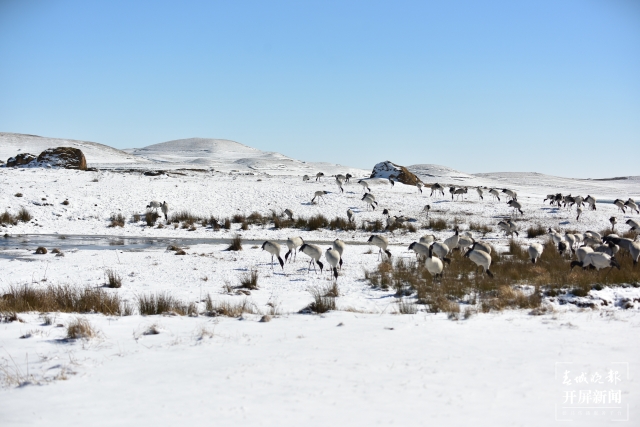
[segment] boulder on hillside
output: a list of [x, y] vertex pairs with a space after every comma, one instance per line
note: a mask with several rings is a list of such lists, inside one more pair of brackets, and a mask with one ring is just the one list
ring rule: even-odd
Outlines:
[[51, 165], [53, 167], [59, 167], [67, 169], [73, 169], [86, 170], [87, 166], [86, 159], [83, 153], [80, 149], [69, 147], [58, 147], [54, 148], [50, 148], [42, 152], [37, 159], [39, 163]]
[[13, 167], [26, 165], [31, 163], [37, 159], [35, 155], [28, 153], [21, 153], [8, 159], [6, 165], [8, 167]]
[[415, 186], [417, 182], [422, 182], [416, 175], [409, 171], [406, 167], [395, 164], [389, 161], [385, 161], [377, 164], [374, 167], [370, 178], [388, 178], [392, 177], [395, 182], [400, 182], [406, 185], [410, 185]]

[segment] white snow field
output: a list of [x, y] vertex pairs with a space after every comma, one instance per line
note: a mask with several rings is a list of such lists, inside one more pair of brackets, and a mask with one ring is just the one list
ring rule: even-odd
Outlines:
[[[19, 321], [0, 323], [0, 426], [160, 426], [192, 423], [231, 426], [421, 425], [454, 426], [640, 425], [640, 341], [640, 288], [636, 284], [592, 290], [586, 297], [545, 298], [543, 315], [530, 315], [531, 309], [478, 313], [465, 320], [449, 320], [446, 313], [431, 314], [419, 305], [417, 314], [400, 314], [395, 291], [371, 288], [363, 273], [378, 266], [377, 248], [365, 244], [371, 233], [360, 230], [362, 222], [384, 220], [382, 209], [411, 218], [418, 231], [386, 233], [394, 259], [416, 260], [408, 245], [427, 232], [442, 240], [453, 234], [452, 230], [433, 231], [421, 228], [427, 221], [422, 207], [431, 205], [430, 218], [457, 219], [462, 231], [473, 223], [490, 227], [492, 231], [471, 233], [504, 251], [509, 241], [495, 224], [513, 214], [504, 198], [498, 203], [486, 192], [482, 201], [471, 187], [464, 200], [428, 196], [431, 192], [380, 179], [368, 180], [379, 204], [375, 211], [366, 210], [358, 180], [371, 172], [338, 165], [304, 163], [276, 153], [266, 153], [232, 141], [192, 138], [124, 151], [77, 141], [95, 172], [34, 168], [0, 168], [0, 212], [15, 214], [25, 207], [34, 219], [0, 229], [0, 296], [13, 286], [68, 285], [103, 289], [135, 307], [139, 296], [164, 292], [203, 311], [206, 299], [248, 304], [249, 310], [237, 318], [166, 315], [107, 316], [102, 314], [18, 313]], [[640, 198], [640, 176], [607, 180], [582, 180], [527, 173], [468, 174], [437, 165], [421, 164], [407, 167], [429, 184], [507, 188], [517, 191], [525, 214], [517, 219], [520, 245], [545, 241], [548, 237], [526, 238], [526, 228], [535, 225], [582, 232], [610, 228], [609, 217], [617, 216], [616, 232], [628, 232], [627, 219], [640, 220], [636, 212], [623, 214], [611, 202], [616, 199]], [[159, 228], [132, 221], [133, 214], [144, 214], [150, 200], [167, 201], [171, 214], [185, 210], [204, 218], [256, 213], [268, 216], [291, 208], [295, 217], [346, 217], [347, 208], [355, 213], [358, 231], [278, 229], [254, 225], [216, 230], [196, 222], [195, 230], [169, 225]], [[281, 269], [259, 245], [266, 240], [278, 241], [286, 252], [285, 239], [297, 235], [326, 249], [336, 237], [347, 243], [335, 310], [321, 315], [298, 313], [312, 301], [309, 288], [332, 284], [328, 274], [307, 273], [308, 257], [302, 253]], [[575, 211], [542, 203], [547, 193], [591, 195], [599, 200], [597, 211], [585, 209], [579, 222]], [[37, 137], [0, 135], [0, 156], [11, 157], [19, 150], [36, 154], [46, 148]], [[87, 319], [98, 333], [93, 339], [66, 340], [66, 326], [76, 318]], [[227, 291], [252, 269], [259, 273], [259, 289], [238, 295]], [[113, 270], [122, 277], [122, 288], [104, 288], [106, 270]], [[341, 193], [330, 175], [338, 173], [355, 175]], [[238, 233], [244, 241], [242, 252], [226, 251], [229, 239]], [[33, 253], [44, 240], [49, 251], [59, 245], [65, 256]], [[113, 214], [123, 214], [124, 226], [109, 227]], [[310, 203], [317, 190], [329, 191], [322, 202]], [[173, 242], [187, 253], [180, 257], [166, 247]], [[129, 245], [132, 238], [147, 238], [148, 245]], [[103, 235], [105, 245], [82, 245]], [[144, 176], [145, 169], [163, 170], [159, 176]], [[260, 322], [262, 314], [275, 312], [270, 322]], [[316, 182], [314, 173], [322, 171], [327, 176]]]

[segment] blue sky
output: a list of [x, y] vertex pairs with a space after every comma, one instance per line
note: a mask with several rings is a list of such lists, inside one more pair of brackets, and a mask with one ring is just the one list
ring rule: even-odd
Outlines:
[[368, 168], [385, 159], [402, 164], [437, 163], [467, 172], [528, 171], [575, 177], [640, 176], [640, 2], [635, 0], [437, 1], [137, 1], [62, 1], [0, 0], [0, 131], [96, 141], [119, 148], [139, 147], [169, 140], [196, 136], [232, 139], [263, 150], [276, 151], [301, 160], [333, 162]]

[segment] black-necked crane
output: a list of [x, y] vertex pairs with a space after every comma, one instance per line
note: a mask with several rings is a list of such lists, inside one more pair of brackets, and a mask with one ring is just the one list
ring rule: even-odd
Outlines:
[[480, 250], [476, 250], [476, 243], [470, 249], [464, 256], [470, 259], [473, 263], [482, 268], [483, 272], [489, 276], [494, 277], [493, 273], [490, 270], [491, 260], [491, 256], [487, 253]]
[[523, 215], [522, 206], [522, 204], [516, 200], [514, 199], [511, 200], [506, 203], [512, 208], [513, 208], [517, 216], [517, 212], [520, 212], [521, 215]]
[[358, 181], [358, 185], [359, 183], [363, 188], [365, 193], [368, 192], [370, 192], [370, 189], [368, 183], [364, 180], [362, 179]]
[[436, 235], [430, 234], [426, 235], [422, 235], [424, 236], [420, 237], [419, 242], [428, 246], [429, 246], [437, 240], [435, 236]]
[[155, 209], [156, 214], [159, 207], [160, 209], [162, 205], [163, 204], [158, 201], [152, 200], [154, 201], [149, 202], [149, 203], [146, 207], [146, 209]]
[[290, 219], [288, 220], [293, 220], [293, 214], [292, 210], [291, 210], [287, 208], [287, 209], [284, 210], [284, 215], [285, 215]]
[[640, 230], [640, 223], [634, 220], [630, 219], [626, 221], [626, 224], [630, 226], [631, 227], [630, 230], [632, 231], [636, 231]]
[[316, 181], [320, 181], [322, 179], [320, 178], [324, 176], [324, 173], [322, 172], [318, 172], [316, 175]]
[[350, 209], [348, 209], [347, 212], [348, 221], [351, 222], [353, 222], [354, 214], [352, 210]]
[[629, 252], [633, 261], [634, 266], [637, 264], [640, 257], [640, 243], [634, 241], [628, 238], [613, 237], [610, 235], [604, 237], [603, 240], [607, 242], [612, 242], [620, 248], [625, 250]]
[[163, 213], [165, 217], [165, 220], [168, 221], [168, 217], [169, 207], [165, 200], [162, 204], [161, 206], [161, 210]]
[[544, 249], [542, 245], [538, 243], [531, 243], [528, 248], [528, 253], [531, 260], [534, 265], [540, 257], [543, 252], [543, 248]]
[[387, 249], [388, 245], [388, 240], [386, 237], [377, 235], [373, 235], [368, 239], [368, 243], [371, 243], [379, 248], [379, 258], [381, 258], [383, 252], [386, 253], [389, 258], [390, 259], [392, 255], [390, 251]]
[[288, 252], [285, 255], [285, 261], [287, 261], [289, 256], [291, 255], [292, 261], [293, 262], [295, 257], [297, 260], [297, 253], [296, 249], [304, 244], [303, 238], [299, 237], [291, 237], [287, 240], [286, 244], [288, 248]]
[[430, 197], [433, 197], [435, 191], [436, 194], [436, 196], [439, 191], [443, 197], [445, 195], [444, 191], [444, 187], [438, 183], [435, 183], [430, 186], [431, 192]]
[[332, 248], [336, 250], [339, 253], [340, 257], [339, 263], [340, 269], [341, 269], [343, 262], [343, 254], [346, 248], [346, 244], [341, 240], [336, 238], [332, 244]]
[[497, 224], [499, 228], [501, 228], [506, 234], [507, 235], [511, 236], [514, 234], [519, 237], [519, 233], [518, 233], [516, 224], [514, 223], [510, 220], [502, 220]]
[[416, 258], [418, 259], [420, 255], [425, 256], [425, 257], [428, 255], [429, 251], [429, 246], [426, 244], [419, 242], [413, 242], [409, 245], [408, 250], [414, 251], [415, 255], [416, 253]]
[[453, 194], [459, 199], [461, 196], [464, 201], [464, 194], [467, 194], [467, 187], [456, 188]]
[[596, 205], [597, 201], [596, 198], [589, 195], [583, 200], [590, 206], [591, 210], [597, 210], [597, 206]]
[[328, 192], [323, 190], [319, 190], [314, 193], [314, 197], [312, 198], [311, 203], [314, 203], [315, 199], [318, 198], [318, 201], [323, 200], [326, 204], [326, 202], [324, 199], [324, 195], [328, 194]]
[[508, 189], [504, 188], [503, 190], [502, 188], [502, 193], [504, 193], [512, 200], [516, 200], [517, 198], [517, 194], [515, 191]]
[[329, 247], [325, 253], [325, 258], [330, 265], [333, 272], [334, 277], [337, 281], [338, 276], [338, 272], [337, 265], [341, 262], [341, 258], [339, 252], [331, 247]]
[[616, 199], [613, 203], [614, 205], [618, 207], [620, 211], [622, 211], [623, 214], [626, 213], [625, 209], [626, 209], [624, 201], [620, 199]]
[[444, 266], [442, 261], [436, 256], [434, 256], [432, 247], [430, 246], [428, 249], [428, 253], [427, 257], [425, 261], [425, 266], [427, 270], [433, 277], [435, 279], [440, 277], [441, 279]]
[[320, 261], [321, 255], [322, 257], [322, 252], [319, 246], [311, 244], [306, 244], [306, 243], [300, 246], [299, 252], [302, 252], [311, 258], [309, 264], [308, 268], [308, 272], [310, 272], [310, 268], [313, 263], [315, 273], [317, 271], [315, 265], [316, 263], [320, 267], [320, 271], [322, 274], [323, 265]]
[[492, 188], [489, 190], [489, 192], [492, 196], [493, 197], [499, 201], [501, 201], [499, 194], [500, 194], [496, 189]]
[[284, 262], [280, 256], [281, 248], [279, 244], [273, 241], [265, 241], [262, 246], [262, 249], [266, 251], [271, 254], [271, 265], [273, 271], [274, 260], [275, 256], [283, 269], [284, 269]]
[[455, 192], [456, 191], [456, 187], [452, 186], [449, 187], [449, 192], [451, 196], [452, 201], [453, 201]]
[[611, 223], [611, 230], [614, 231], [615, 225], [617, 222], [617, 220], [615, 216], [613, 216], [609, 218], [609, 222]]
[[364, 201], [367, 206], [368, 209], [369, 205], [374, 211], [375, 207], [379, 204], [375, 201], [375, 197], [370, 193], [366, 193], [361, 200]]
[[458, 247], [459, 235], [459, 230], [458, 226], [456, 226], [453, 231], [454, 231], [454, 235], [444, 240], [444, 244], [446, 244], [450, 251], [455, 249]]
[[451, 261], [447, 256], [451, 250], [450, 249], [446, 244], [439, 242], [435, 242], [430, 245], [430, 246], [435, 254], [446, 263], [450, 264]]
[[578, 261], [572, 261], [570, 265], [572, 270], [574, 266], [579, 266], [585, 268], [589, 266], [593, 266], [598, 271], [604, 268], [610, 267], [611, 271], [614, 267], [620, 269], [620, 265], [616, 259], [616, 258], [609, 255], [605, 253], [599, 252], [592, 252], [586, 254], [582, 262]]
[[423, 192], [422, 190], [423, 184], [419, 181], [416, 182], [416, 187], [417, 187], [421, 195]]
[[629, 198], [624, 204], [625, 207], [631, 209], [629, 210], [634, 211], [638, 214], [640, 214], [640, 210], [639, 210], [637, 205], [633, 199]]

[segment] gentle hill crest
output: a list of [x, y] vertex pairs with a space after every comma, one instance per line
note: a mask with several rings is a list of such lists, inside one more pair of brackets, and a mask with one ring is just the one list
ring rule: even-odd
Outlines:
[[63, 147], [79, 148], [83, 153], [89, 165], [102, 164], [131, 164], [146, 162], [144, 159], [135, 157], [125, 152], [106, 145], [93, 142], [77, 140], [56, 138], [43, 137], [34, 135], [0, 132], [0, 159], [6, 162], [7, 159], [21, 153], [30, 153], [36, 156], [48, 148]]

